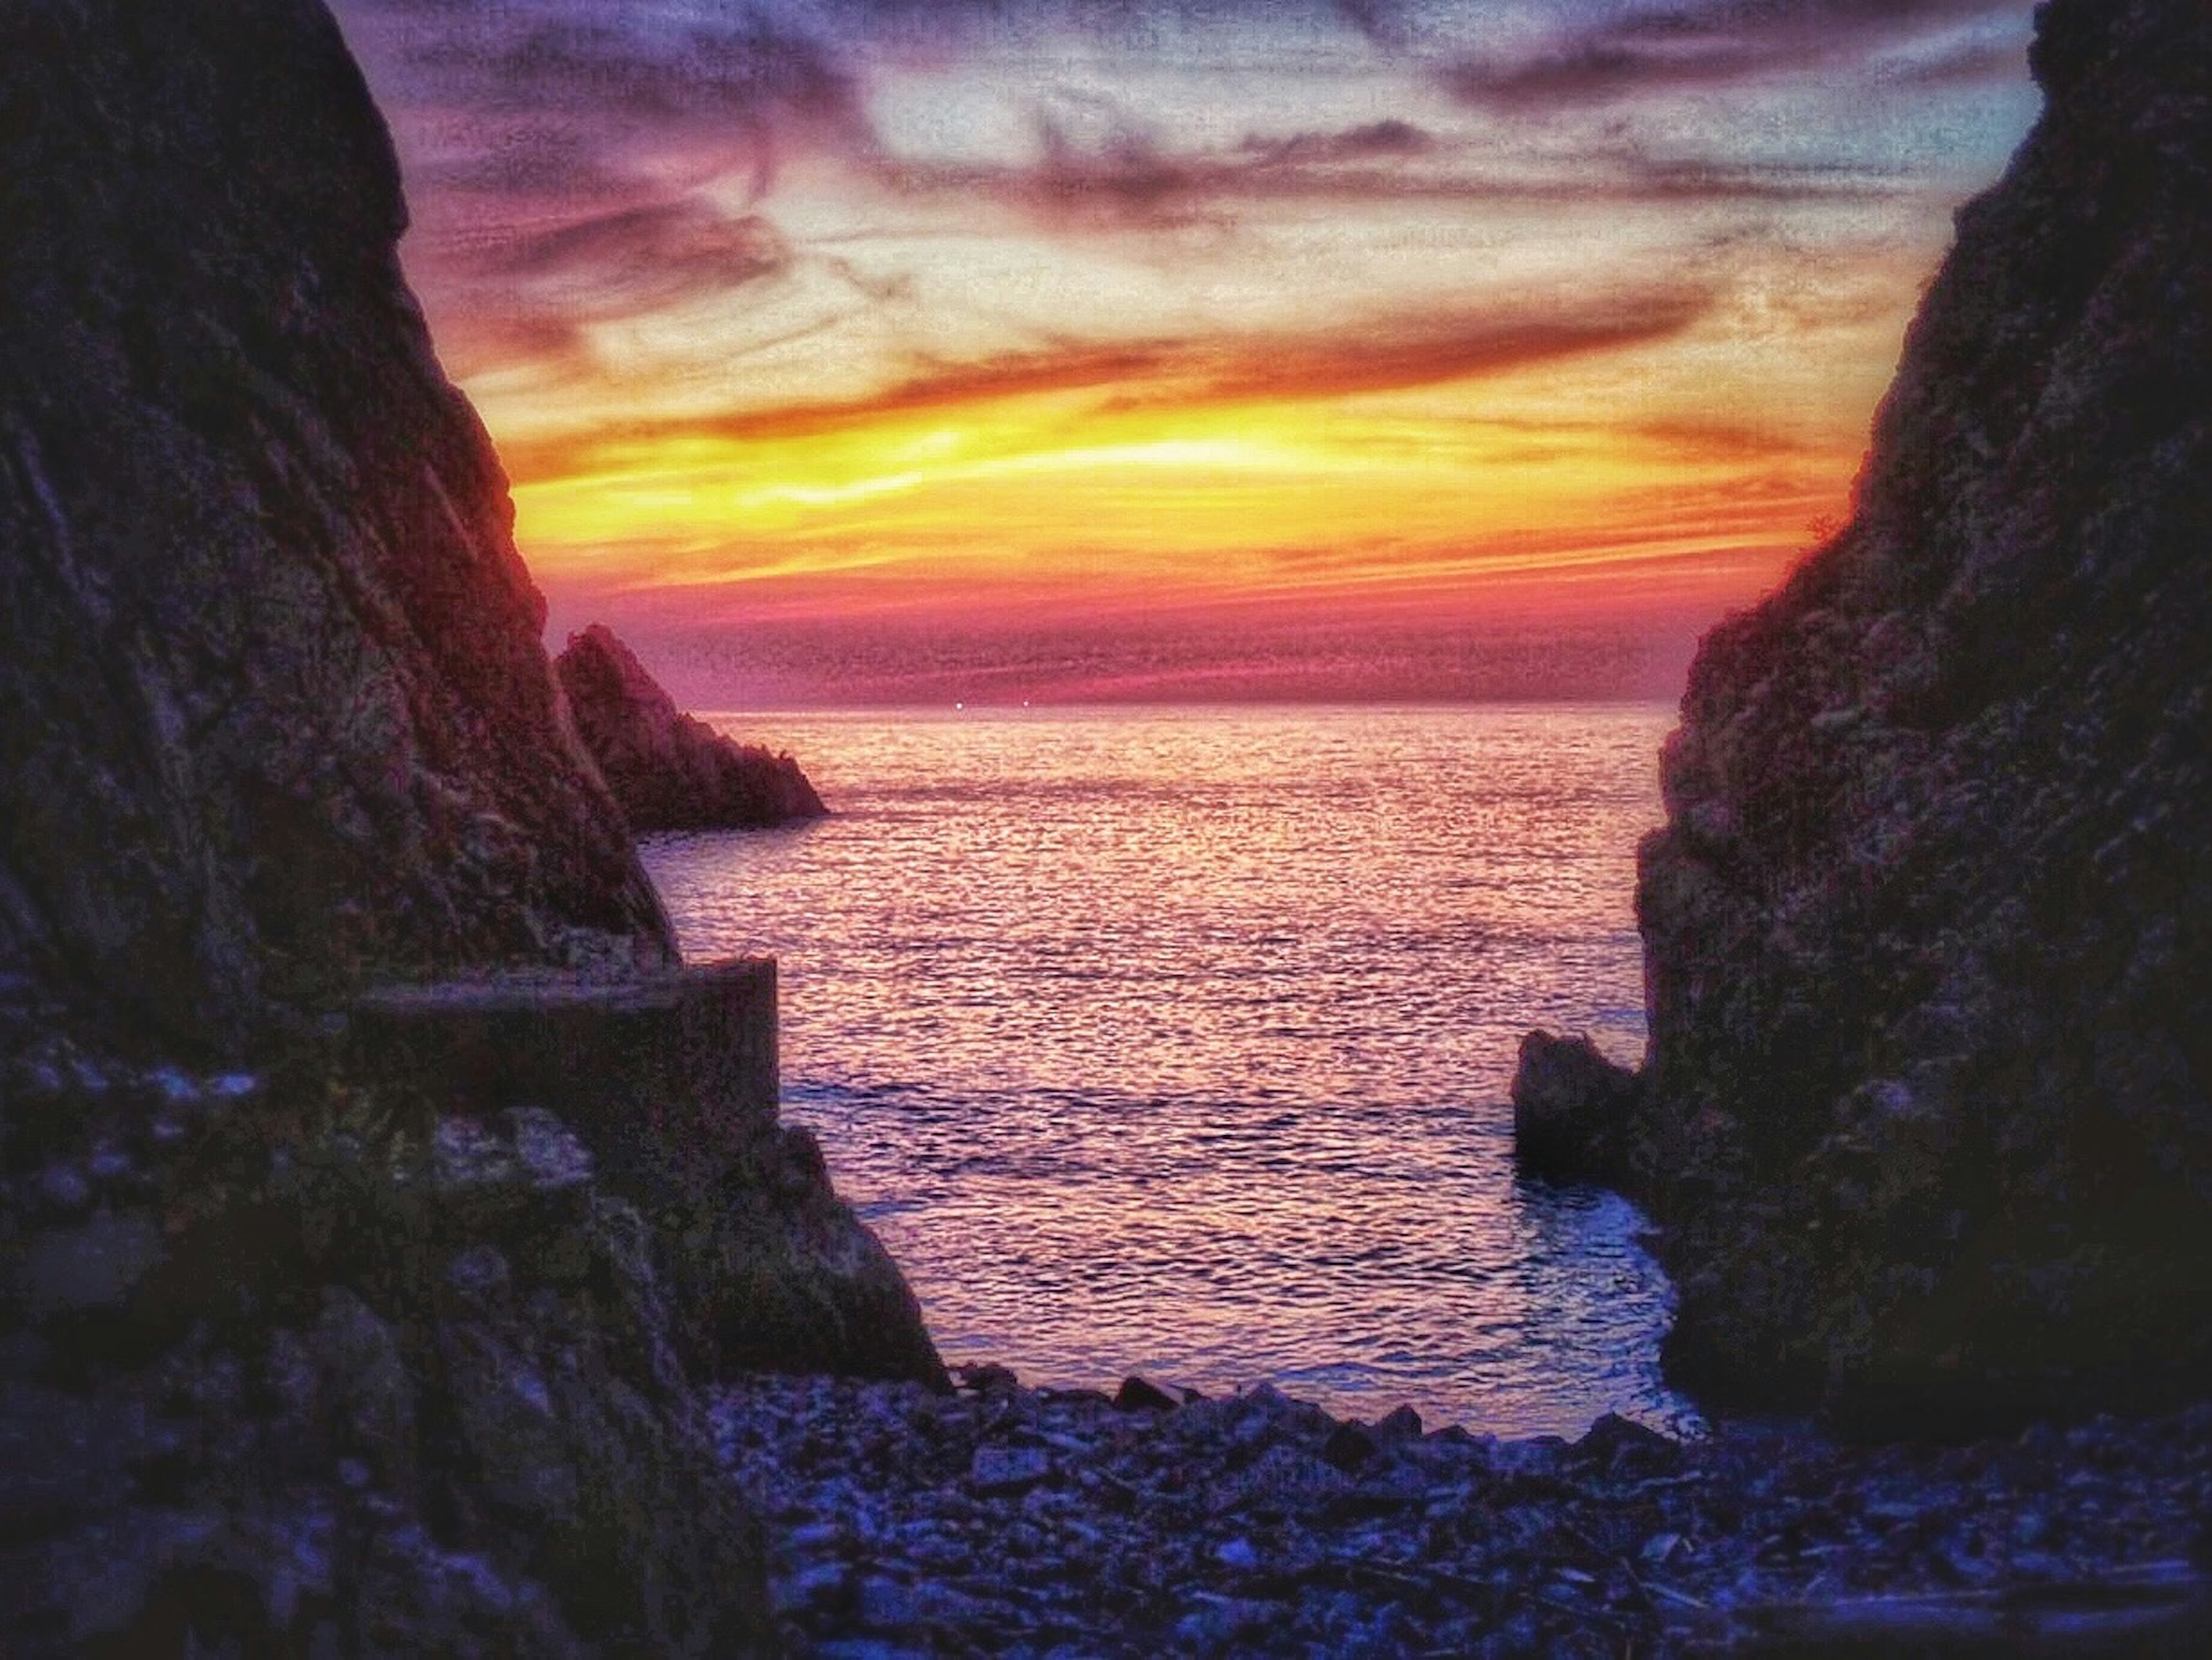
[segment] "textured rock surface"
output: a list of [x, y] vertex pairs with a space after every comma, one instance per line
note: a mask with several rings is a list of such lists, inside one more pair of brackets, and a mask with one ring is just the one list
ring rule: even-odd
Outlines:
[[2042, 11], [2033, 58], [2047, 110], [2000, 185], [1960, 215], [1957, 246], [1928, 295], [1876, 428], [1854, 520], [1765, 605], [1717, 629], [1700, 651], [1663, 766], [1669, 823], [1643, 849], [1639, 903], [1647, 949], [1652, 1110], [1635, 1124], [1637, 1187], [1663, 1217], [1682, 1303], [1668, 1357], [1675, 1377], [1719, 1399], [1819, 1400], [1870, 1426], [2160, 1402], [2212, 1389], [2212, 15], [2197, 0], [2057, 0]]
[[666, 956], [670, 937], [617, 813], [565, 728], [539, 635], [544, 607], [514, 550], [504, 476], [472, 411], [441, 372], [394, 253], [405, 216], [389, 139], [331, 18], [311, 0], [52, 0], [0, 10], [0, 955], [167, 1043], [238, 1040], [278, 1000], [314, 1002], [367, 979], [435, 973], [472, 963]]
[[825, 814], [827, 809], [793, 757], [757, 746], [738, 745], [682, 712], [624, 644], [605, 626], [595, 624], [571, 638], [556, 664], [580, 735], [636, 832], [684, 830], [761, 828]]
[[[366, 984], [528, 968], [644, 1005], [672, 977], [673, 946], [621, 813], [566, 722], [495, 458], [468, 406], [441, 374], [393, 255], [404, 215], [386, 134], [320, 0], [46, 0], [0, 11], [0, 1646], [9, 1654], [750, 1654], [774, 1650], [758, 1528], [716, 1460], [696, 1385], [709, 1268], [790, 1325], [811, 1319], [821, 1267], [789, 1249], [800, 1237], [860, 1256], [811, 1144], [775, 1124], [772, 994], [732, 1054], [703, 1053], [726, 1029], [641, 1031], [632, 1066], [595, 1079], [583, 1054], [537, 1099], [463, 1073], [433, 1079], [327, 1045], [321, 1012], [353, 1004]], [[703, 1079], [763, 1078], [733, 1121], [745, 1134], [698, 1158]]]
[[711, 1432], [671, 1336], [678, 1329], [644, 1219], [605, 1184], [572, 1128], [542, 1109], [453, 1115], [403, 1092], [333, 1087], [321, 1068], [272, 1077], [134, 1071], [47, 1043], [0, 1062], [0, 1228], [9, 1246], [0, 1281], [0, 1593], [9, 1655], [239, 1653], [462, 1654], [755, 1653], [772, 1648], [759, 1529], [714, 1462]]
[[2193, 1563], [2212, 1487], [2212, 1408], [2125, 1426], [2109, 1421], [1952, 1448], [1848, 1446], [1769, 1425], [1743, 1425], [1683, 1444], [1608, 1414], [1580, 1439], [1502, 1442], [1451, 1426], [1431, 1432], [1405, 1408], [1370, 1426], [1344, 1423], [1267, 1387], [1155, 1411], [1121, 1412], [1095, 1391], [1024, 1390], [1002, 1367], [978, 1367], [957, 1395], [829, 1379], [746, 1378], [720, 1392], [714, 1417], [724, 1444], [777, 1529], [770, 1571], [777, 1608], [797, 1647], [833, 1655], [1279, 1656], [1322, 1660], [1431, 1655], [1510, 1660], [1692, 1656], [1915, 1656], [1919, 1660], [2200, 1657], [2212, 1632], [2212, 1593]]
[[752, 958], [611, 984], [537, 976], [373, 994], [352, 1013], [348, 1041], [358, 1073], [443, 1103], [549, 1107], [575, 1128], [608, 1187], [653, 1219], [650, 1246], [658, 1275], [670, 1287], [676, 1348], [696, 1374], [721, 1376], [737, 1368], [768, 1368], [914, 1380], [942, 1388], [945, 1375], [911, 1291], [887, 1251], [836, 1194], [812, 1135], [777, 1117], [775, 964]]

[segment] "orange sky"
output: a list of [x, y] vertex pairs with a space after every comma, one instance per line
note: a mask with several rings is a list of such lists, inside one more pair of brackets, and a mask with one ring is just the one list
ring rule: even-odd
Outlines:
[[1757, 593], [1847, 505], [1868, 421], [1957, 201], [1990, 179], [2032, 113], [2020, 1], [1518, 0], [1491, 8], [1132, 1], [1102, 26], [1095, 6], [773, 0], [708, 11], [677, 0], [585, 8], [580, 0], [349, 0], [340, 9], [396, 127], [417, 222], [404, 252], [448, 365], [482, 410], [513, 475], [520, 540], [562, 629], [605, 619], [695, 704], [1152, 696], [1635, 696], [1664, 690], [1697, 628]]

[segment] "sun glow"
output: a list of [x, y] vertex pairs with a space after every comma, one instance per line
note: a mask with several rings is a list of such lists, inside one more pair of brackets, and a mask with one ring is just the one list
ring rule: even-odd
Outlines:
[[[1480, 628], [1601, 624], [1621, 659], [1663, 637], [1674, 675], [1695, 630], [1756, 595], [1847, 508], [1869, 418], [1957, 204], [1993, 173], [2033, 111], [2024, 62], [2030, 0], [1854, 9], [1815, 40], [1784, 9], [1717, 6], [1738, 46], [1676, 61], [1614, 13], [1536, 0], [1419, 9], [1419, 27], [1374, 26], [1392, 8], [1149, 0], [1109, 8], [629, 5], [548, 0], [489, 9], [340, 3], [395, 125], [416, 221], [404, 251], [448, 367], [483, 413], [515, 485], [519, 539], [560, 628], [607, 620], [653, 656], [736, 667], [779, 652], [793, 697], [1018, 673], [1071, 618], [1113, 629], [1101, 673], [1150, 676], [1153, 645], [1219, 629], [1224, 665], [1310, 649], [1354, 666], [1389, 651], [1338, 636], [1366, 626], [1445, 632], [1448, 659]], [[1903, 63], [1954, 65], [1938, 80], [1900, 81]], [[998, 632], [956, 668], [944, 648]]]
[[981, 593], [1021, 583], [1192, 599], [1229, 593], [1395, 600], [1409, 590], [1602, 568], [1662, 569], [1686, 552], [1764, 555], [1802, 544], [1814, 520], [1840, 509], [1848, 454], [1742, 432], [1676, 424], [1598, 425], [1564, 414], [1541, 377], [1527, 376], [1394, 395], [1130, 408], [1094, 393], [984, 398], [922, 416], [859, 411], [817, 430], [693, 432], [564, 447], [516, 486], [521, 535], [551, 581], [590, 567], [606, 548], [623, 549], [638, 587], [813, 585], [857, 606], [887, 595], [886, 576], [941, 581], [951, 571]]

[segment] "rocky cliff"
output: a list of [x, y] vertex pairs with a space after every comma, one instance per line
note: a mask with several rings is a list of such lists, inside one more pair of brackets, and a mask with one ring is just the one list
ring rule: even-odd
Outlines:
[[516, 553], [503, 473], [473, 412], [441, 373], [395, 256], [405, 215], [387, 135], [331, 17], [301, 0], [144, 6], [106, 0], [46, 0], [0, 15], [0, 954], [167, 1047], [236, 1044], [280, 1005], [323, 1002], [366, 982], [494, 962], [666, 957], [670, 936], [616, 811], [564, 730], [539, 635], [544, 606]]
[[700, 1383], [721, 1368], [810, 1365], [943, 1381], [898, 1271], [836, 1197], [811, 1139], [776, 1120], [773, 964], [682, 969], [620, 811], [574, 738], [538, 636], [543, 608], [514, 551], [506, 485], [483, 430], [440, 370], [394, 255], [404, 215], [386, 133], [321, 0], [43, 0], [0, 9], [0, 1596], [8, 1653], [732, 1654], [775, 1649], [759, 1528], [719, 1461]]
[[1641, 1096], [1621, 1128], [1635, 1189], [1662, 1217], [1682, 1304], [1668, 1354], [1675, 1377], [1722, 1401], [1823, 1402], [1843, 1418], [1898, 1428], [2153, 1402], [2212, 1390], [2212, 14], [2197, 0], [2055, 0], [2040, 11], [2033, 60], [2047, 108], [2000, 184], [1959, 215], [1956, 246], [1928, 293], [1876, 426], [1852, 521], [1766, 602], [1705, 641], [1662, 761], [1668, 823], [1642, 849], [1640, 894], [1651, 1041]]
[[756, 745], [739, 745], [680, 710], [623, 642], [604, 625], [595, 624], [571, 638], [555, 665], [580, 735], [635, 831], [763, 828], [826, 814], [827, 809], [794, 759]]

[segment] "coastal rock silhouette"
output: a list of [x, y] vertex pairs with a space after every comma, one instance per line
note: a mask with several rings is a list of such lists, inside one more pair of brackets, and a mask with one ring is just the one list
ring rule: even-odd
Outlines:
[[1635, 1110], [1638, 1074], [1607, 1060], [1587, 1037], [1562, 1037], [1540, 1031], [1526, 1033], [1520, 1046], [1512, 1089], [1516, 1160], [1521, 1173], [1540, 1178], [1618, 1181], [1626, 1178], [1626, 1122]]
[[603, 624], [593, 624], [571, 637], [555, 665], [577, 731], [635, 831], [763, 828], [827, 814], [827, 808], [793, 758], [757, 745], [740, 745], [680, 710], [624, 643]]
[[[440, 368], [395, 253], [405, 217], [392, 146], [338, 28], [320, 0], [43, 0], [0, 16], [0, 1590], [9, 1653], [763, 1653], [777, 1646], [759, 1528], [719, 1457], [701, 1383], [717, 1365], [839, 1366], [941, 1383], [941, 1369], [898, 1270], [834, 1194], [812, 1140], [776, 1120], [773, 964], [684, 968], [619, 807], [573, 735], [540, 635], [544, 608], [514, 549], [507, 487], [483, 429]], [[548, 1052], [606, 1061], [514, 1081]], [[468, 1062], [406, 1071], [411, 1053]]]
[[1, 25], [0, 119], [9, 161], [0, 178], [0, 946], [82, 1003], [170, 1046], [242, 1042], [280, 1006], [327, 1004], [364, 983], [489, 964], [672, 960], [672, 939], [611, 801], [564, 729], [540, 636], [544, 605], [516, 552], [504, 474], [475, 413], [442, 373], [395, 252], [406, 216], [390, 139], [331, 19], [298, 0], [143, 8], [76, 1], [11, 9]]
[[1662, 767], [1668, 821], [1642, 848], [1639, 891], [1650, 1030], [1644, 1090], [1623, 1113], [1629, 1186], [1663, 1219], [1681, 1307], [1666, 1354], [1671, 1376], [1717, 1402], [1824, 1405], [1844, 1424], [1910, 1432], [2194, 1397], [2212, 1388], [2212, 14], [2196, 0], [2056, 0], [2041, 9], [2032, 60], [2047, 107], [1999, 185], [1960, 213], [1955, 247], [1928, 293], [1875, 430], [1851, 522], [1761, 605], [1717, 628], [1701, 646]]

